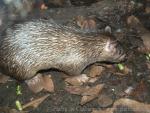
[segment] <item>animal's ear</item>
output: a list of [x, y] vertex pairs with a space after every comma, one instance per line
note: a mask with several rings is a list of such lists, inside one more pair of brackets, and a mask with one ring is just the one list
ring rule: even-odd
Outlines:
[[51, 78], [52, 77], [48, 75], [46, 76], [47, 75], [43, 76], [43, 75], [39, 73], [40, 74], [38, 74], [34, 77], [32, 79], [24, 81], [27, 83], [27, 84], [30, 90], [34, 92], [35, 93], [37, 93], [43, 90], [44, 89], [49, 92], [54, 92], [54, 87], [53, 82]]

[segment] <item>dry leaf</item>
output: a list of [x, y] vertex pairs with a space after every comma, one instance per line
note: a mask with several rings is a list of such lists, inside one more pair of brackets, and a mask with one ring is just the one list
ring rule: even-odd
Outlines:
[[149, 45], [150, 41], [150, 37], [149, 39], [150, 35], [149, 29], [148, 31], [143, 25], [138, 18], [132, 15], [133, 16], [129, 16], [127, 20], [127, 24], [132, 28], [132, 27], [136, 29], [139, 33], [141, 38], [143, 41], [143, 46], [138, 48], [138, 50], [141, 52], [145, 52], [143, 53], [147, 52], [150, 52], [150, 43]]
[[140, 113], [150, 113], [150, 104], [147, 104], [143, 103], [133, 100], [125, 98], [123, 98], [118, 100], [114, 103], [113, 109], [114, 108], [115, 108], [120, 105], [129, 107], [130, 108], [134, 111], [138, 111]]
[[84, 96], [81, 98], [81, 100], [80, 104], [83, 105], [89, 102], [98, 97], [99, 94], [102, 90], [104, 86], [104, 84], [100, 84], [98, 85], [97, 85], [93, 87], [86, 88], [86, 90], [80, 95]]
[[99, 84], [97, 85], [92, 87], [86, 86], [68, 86], [66, 87], [66, 91], [70, 92], [72, 94], [82, 95], [83, 96], [80, 103], [82, 105], [87, 103], [88, 102], [89, 102], [97, 97], [98, 97], [99, 94], [102, 90], [104, 86], [104, 84]]
[[22, 106], [23, 110], [24, 109], [28, 107], [32, 107], [36, 108], [50, 95], [48, 94], [46, 95], [41, 97], [30, 102]]
[[65, 82], [66, 82], [72, 85], [79, 86], [84, 84], [82, 83], [84, 83], [88, 82], [89, 78], [86, 74], [81, 74], [81, 75], [67, 78], [66, 77]]
[[36, 76], [31, 79], [25, 81], [29, 87], [31, 91], [34, 91], [32, 92], [37, 93], [43, 90], [43, 89], [47, 90], [45, 91], [54, 92], [54, 86], [53, 82], [51, 78], [51, 75], [44, 75], [43, 77], [43, 75], [39, 73], [39, 74], [36, 75]]
[[100, 95], [98, 98], [98, 103], [100, 106], [101, 107], [107, 107], [113, 104], [113, 100], [110, 96], [106, 95]]
[[51, 75], [45, 75], [47, 76], [43, 76], [43, 80], [44, 82], [43, 86], [46, 91], [50, 92], [54, 92], [54, 85], [52, 80]]
[[141, 82], [140, 80], [140, 83], [136, 85], [136, 86], [133, 90], [130, 95], [140, 101], [144, 101], [148, 95], [148, 89], [145, 83], [146, 82], [142, 80]]
[[93, 100], [98, 96], [94, 95], [92, 96], [83, 96], [81, 99], [80, 105], [83, 105]]
[[86, 91], [86, 90], [90, 88], [88, 86], [84, 87], [86, 86], [68, 86], [64, 89], [67, 91], [72, 94], [82, 95], [82, 93]]
[[124, 92], [126, 96], [127, 95], [131, 95], [133, 92], [135, 88], [132, 86], [130, 86], [126, 88]]
[[89, 72], [88, 76], [91, 77], [95, 77], [101, 75], [101, 73], [106, 69], [104, 67], [100, 66], [92, 65], [94, 66], [91, 66], [90, 70], [89, 68]]
[[37, 93], [41, 91], [42, 91], [43, 87], [43, 79], [42, 74], [38, 73], [40, 74], [38, 74], [34, 77], [30, 79], [25, 81], [27, 84], [29, 88], [32, 92]]
[[[115, 113], [116, 109], [117, 111], [118, 106], [121, 106], [129, 108], [128, 111], [130, 108], [132, 112], [133, 111], [137, 113], [150, 113], [150, 104], [147, 104], [143, 103], [133, 100], [125, 98], [123, 98], [118, 100], [114, 103], [114, 104], [112, 108], [108, 108], [104, 110], [93, 110], [92, 113]], [[126, 109], [121, 109], [124, 110]]]
[[93, 77], [95, 78], [90, 78], [88, 82], [91, 83], [97, 82], [96, 81], [100, 78], [98, 77]]
[[99, 84], [97, 85], [92, 87], [86, 88], [85, 92], [82, 93], [82, 96], [89, 96], [98, 95], [100, 93], [104, 86], [104, 84]]

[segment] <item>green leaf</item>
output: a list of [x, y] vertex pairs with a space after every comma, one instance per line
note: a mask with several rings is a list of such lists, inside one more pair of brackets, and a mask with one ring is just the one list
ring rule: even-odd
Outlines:
[[24, 110], [23, 109], [21, 104], [19, 100], [16, 100], [16, 103], [15, 101], [17, 109], [20, 111]]
[[119, 69], [120, 70], [124, 70], [124, 65], [119, 63], [118, 65], [117, 63], [117, 65]]

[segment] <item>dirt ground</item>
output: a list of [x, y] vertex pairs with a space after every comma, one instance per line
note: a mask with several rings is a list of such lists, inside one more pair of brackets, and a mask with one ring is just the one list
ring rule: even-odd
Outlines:
[[[116, 30], [120, 29], [124, 31], [122, 37], [118, 38], [124, 47], [126, 51], [130, 50], [127, 61], [123, 62], [123, 64], [129, 67], [133, 71], [125, 75], [118, 75], [114, 73], [109, 72], [106, 70], [102, 73], [101, 77], [93, 84], [100, 84], [104, 82], [105, 86], [102, 93], [105, 95], [109, 95], [113, 101], [114, 101], [120, 98], [124, 98], [124, 97], [136, 100], [140, 102], [150, 104], [150, 69], [147, 65], [150, 61], [146, 59], [146, 55], [137, 51], [136, 47], [141, 44], [141, 40], [135, 36], [134, 32], [130, 32], [126, 31], [126, 27], [124, 23], [124, 18], [129, 14], [125, 14], [124, 10], [125, 8], [120, 9], [118, 12], [116, 8], [114, 8], [116, 4], [108, 3], [102, 0], [101, 4], [96, 4], [89, 6], [72, 7], [62, 8], [51, 8], [45, 11], [34, 11], [28, 16], [26, 20], [36, 18], [53, 19], [59, 23], [69, 26], [74, 26], [76, 30], [80, 28], [75, 25], [74, 20], [76, 16], [80, 15], [88, 17], [89, 16], [97, 18], [96, 23], [97, 21], [99, 31], [103, 33], [105, 26], [109, 25], [112, 26], [112, 31], [117, 37], [121, 35], [115, 34]], [[55, 93], [49, 93], [51, 95], [47, 99], [40, 104], [37, 108], [32, 108], [24, 109], [30, 113], [91, 113], [93, 109], [103, 109], [112, 107], [112, 105], [108, 106], [104, 108], [97, 102], [97, 99], [92, 100], [84, 105], [80, 105], [81, 96], [71, 94], [65, 90], [65, 83], [62, 76], [61, 72], [54, 71], [46, 72], [47, 73], [51, 73], [55, 88]], [[21, 83], [15, 80], [11, 80], [4, 84], [0, 84], [0, 107], [8, 107], [16, 109], [15, 101], [18, 100], [23, 104], [27, 103], [32, 99], [38, 98], [48, 93], [48, 92], [43, 91], [39, 93], [35, 94], [28, 89], [27, 85], [23, 82]], [[148, 15], [143, 13], [138, 13], [133, 11], [132, 13], [139, 17], [143, 25], [150, 31], [150, 21], [147, 19], [150, 19]], [[131, 95], [122, 95], [122, 91], [123, 92], [130, 87], [136, 87], [137, 92]], [[16, 88], [18, 84], [21, 85], [22, 95], [16, 96]], [[125, 107], [124, 110], [115, 111], [115, 113], [133, 113], [132, 110], [127, 112]], [[105, 10], [106, 6], [110, 8], [107, 13]], [[116, 16], [117, 13], [120, 16]], [[104, 21], [98, 21], [102, 19]]]

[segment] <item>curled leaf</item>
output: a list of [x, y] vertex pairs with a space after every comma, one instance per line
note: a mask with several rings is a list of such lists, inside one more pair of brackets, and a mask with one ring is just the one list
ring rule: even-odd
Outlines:
[[28, 107], [32, 107], [36, 108], [50, 95], [48, 94], [46, 95], [41, 97], [30, 102], [22, 106], [23, 110], [24, 109]]

